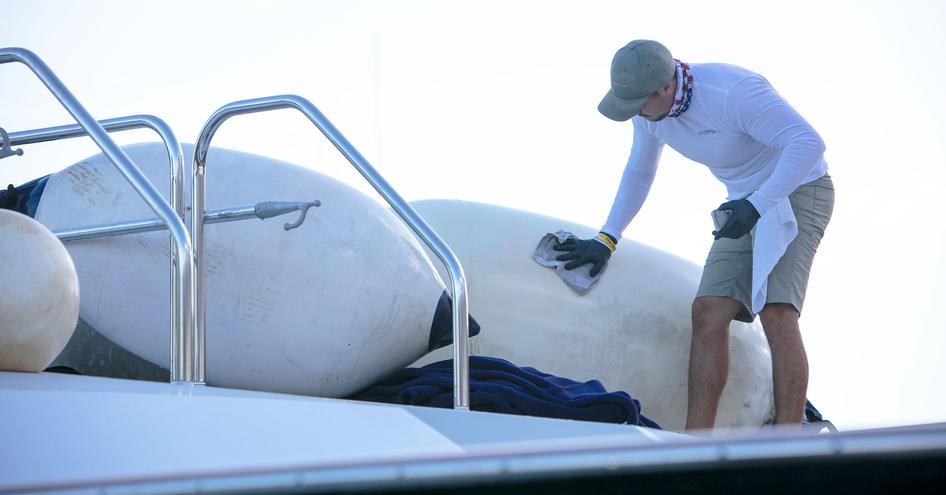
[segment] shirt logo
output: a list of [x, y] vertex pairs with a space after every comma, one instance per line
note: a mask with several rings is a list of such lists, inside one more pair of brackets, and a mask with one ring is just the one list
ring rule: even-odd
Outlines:
[[717, 129], [706, 129], [698, 131], [698, 135], [701, 136], [719, 134], [721, 131]]

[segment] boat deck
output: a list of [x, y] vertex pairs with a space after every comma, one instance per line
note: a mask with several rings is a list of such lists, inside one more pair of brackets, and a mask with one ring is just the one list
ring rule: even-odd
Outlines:
[[648, 493], [797, 493], [801, 489], [845, 494], [888, 489], [918, 493], [946, 482], [946, 424], [814, 435], [776, 430], [722, 433], [708, 439], [632, 426], [349, 401], [209, 387], [47, 373], [0, 372], [0, 493], [22, 492], [86, 494], [163, 493], [276, 493], [377, 492], [399, 490], [428, 493], [521, 493], [523, 489], [552, 493], [623, 493], [633, 485]]
[[0, 455], [0, 490], [66, 488], [188, 479], [205, 485], [209, 480], [283, 471], [288, 479], [320, 477], [322, 473], [374, 467], [378, 476], [400, 478], [402, 466], [497, 452], [531, 452], [559, 448], [563, 443], [584, 442], [595, 439], [626, 444], [654, 444], [680, 435], [631, 426], [372, 403], [199, 386], [59, 374], [0, 372], [0, 423], [3, 427]]

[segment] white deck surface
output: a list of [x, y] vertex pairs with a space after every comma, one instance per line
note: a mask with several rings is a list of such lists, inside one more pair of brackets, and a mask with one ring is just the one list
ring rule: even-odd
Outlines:
[[397, 406], [206, 387], [64, 375], [0, 372], [0, 491], [60, 489], [71, 490], [106, 486], [265, 473], [313, 470], [468, 457], [478, 453], [539, 452], [571, 444], [607, 443], [652, 445], [681, 435], [629, 426], [426, 408]]
[[155, 494], [243, 492], [266, 493], [302, 489], [306, 492], [400, 488], [503, 478], [531, 480], [568, 476], [607, 476], [622, 472], [682, 472], [688, 468], [744, 465], [759, 461], [790, 463], [805, 459], [812, 463], [835, 459], [900, 458], [940, 460], [946, 453], [946, 423], [818, 435], [776, 430], [721, 432], [709, 440], [632, 426], [377, 404], [226, 389], [66, 375], [0, 372], [0, 493]]

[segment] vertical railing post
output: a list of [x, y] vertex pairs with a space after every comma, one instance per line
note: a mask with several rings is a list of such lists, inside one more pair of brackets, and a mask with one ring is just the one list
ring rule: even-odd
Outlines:
[[375, 189], [400, 217], [438, 256], [446, 266], [451, 277], [453, 305], [454, 375], [454, 409], [469, 410], [469, 321], [467, 287], [466, 278], [459, 260], [449, 247], [422, 218], [387, 182], [312, 103], [301, 97], [293, 95], [282, 95], [235, 102], [225, 105], [212, 114], [203, 127], [196, 144], [193, 166], [191, 234], [195, 249], [196, 307], [194, 327], [198, 342], [203, 343], [205, 317], [202, 312], [204, 297], [204, 273], [205, 258], [203, 232], [203, 217], [206, 174], [205, 167], [211, 139], [222, 123], [232, 116], [288, 108], [293, 108], [303, 113], [332, 143]]
[[[134, 115], [102, 120], [98, 122], [108, 133], [143, 128], [149, 128], [155, 131], [163, 141], [167, 150], [170, 169], [170, 203], [176, 216], [184, 220], [185, 207], [184, 202], [183, 152], [180, 144], [170, 127], [161, 119], [152, 115]], [[172, 254], [171, 265], [170, 305], [171, 309], [170, 334], [170, 355], [169, 370], [182, 369], [180, 365], [184, 362], [183, 351], [184, 328], [193, 318], [191, 314], [193, 303], [189, 302], [193, 293], [193, 287], [182, 287], [184, 277], [174, 274], [181, 272], [178, 268], [180, 263], [191, 263], [177, 258], [174, 237], [169, 237], [169, 247]], [[24, 145], [87, 136], [86, 130], [77, 124], [15, 132], [10, 135], [11, 143], [15, 145]]]
[[173, 241], [172, 260], [177, 264], [172, 273], [172, 290], [176, 290], [172, 300], [181, 308], [180, 315], [174, 315], [172, 342], [180, 343], [179, 348], [173, 350], [171, 358], [171, 380], [175, 382], [203, 383], [203, 375], [197, 376], [193, 367], [195, 360], [191, 356], [198, 351], [193, 345], [192, 313], [194, 308], [193, 291], [193, 260], [190, 236], [182, 219], [160, 194], [117, 144], [113, 141], [104, 128], [93, 118], [49, 67], [36, 55], [28, 50], [20, 48], [1, 48], [0, 53], [0, 63], [19, 62], [27, 66], [45, 85], [121, 173], [153, 211], [167, 226]]

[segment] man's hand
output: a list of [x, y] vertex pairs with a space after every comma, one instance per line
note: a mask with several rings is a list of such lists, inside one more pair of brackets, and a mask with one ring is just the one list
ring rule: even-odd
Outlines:
[[611, 249], [602, 242], [594, 239], [578, 239], [570, 238], [563, 242], [553, 247], [554, 250], [568, 252], [557, 257], [556, 260], [561, 261], [570, 261], [564, 267], [567, 271], [588, 264], [593, 264], [589, 275], [593, 277], [598, 274], [608, 261], [611, 254]]
[[724, 203], [719, 206], [718, 210], [729, 210], [732, 212], [727, 222], [721, 229], [713, 232], [714, 238], [718, 240], [723, 237], [735, 239], [738, 239], [748, 234], [755, 225], [760, 216], [754, 206], [746, 199], [741, 199]]

